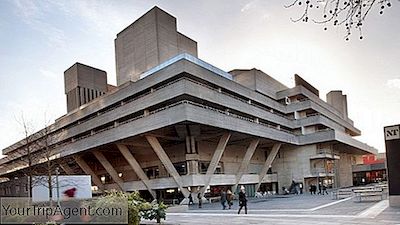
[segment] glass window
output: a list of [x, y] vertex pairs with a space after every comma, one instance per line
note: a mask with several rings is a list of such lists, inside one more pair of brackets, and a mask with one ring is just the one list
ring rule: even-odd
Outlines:
[[[199, 164], [199, 169], [201, 174], [206, 174], [208, 168], [210, 163], [209, 161], [200, 161]], [[223, 168], [223, 163], [221, 162], [219, 162], [214, 172], [214, 174], [222, 174], [224, 173]]]
[[175, 163], [173, 164], [179, 175], [186, 175], [187, 173], [187, 167], [186, 162], [177, 162], [179, 163]]
[[145, 173], [148, 177], [150, 179], [154, 179], [159, 177], [159, 170], [158, 166], [154, 166], [156, 167], [151, 167], [145, 168], [143, 169]]

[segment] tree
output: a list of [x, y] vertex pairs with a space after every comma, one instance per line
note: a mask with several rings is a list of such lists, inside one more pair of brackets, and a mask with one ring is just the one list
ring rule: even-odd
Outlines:
[[[363, 39], [362, 30], [365, 20], [373, 7], [379, 7], [379, 13], [383, 14], [385, 9], [392, 6], [390, 0], [293, 0], [290, 5], [285, 5], [285, 8], [302, 7], [304, 12], [296, 19], [291, 18], [292, 22], [297, 22], [301, 21], [306, 23], [310, 21], [315, 22], [313, 23], [324, 25], [324, 30], [327, 30], [329, 24], [336, 26], [344, 26], [346, 31], [345, 40], [348, 41], [353, 31], [358, 29], [359, 35], [359, 39]], [[319, 18], [315, 14], [315, 13], [319, 14]]]
[[22, 142], [22, 147], [17, 149], [17, 151], [13, 153], [13, 158], [19, 158], [18, 163], [22, 166], [27, 168], [25, 169], [20, 171], [24, 173], [24, 175], [28, 177], [28, 194], [30, 198], [32, 195], [33, 184], [32, 181], [35, 174], [35, 171], [33, 167], [34, 163], [36, 160], [35, 156], [33, 152], [36, 147], [36, 142], [34, 141], [35, 137], [33, 134], [34, 130], [32, 123], [27, 121], [26, 120], [23, 114], [21, 114], [20, 118], [16, 120], [22, 127], [23, 128], [24, 138]]
[[45, 120], [44, 128], [41, 130], [35, 133], [31, 122], [26, 121], [25, 117], [21, 113], [21, 117], [16, 121], [23, 127], [24, 138], [18, 148], [7, 156], [22, 167], [22, 169], [18, 171], [23, 175], [28, 177], [29, 197], [32, 197], [32, 190], [34, 186], [44, 186], [48, 188], [49, 195], [49, 199], [53, 199], [53, 188], [56, 184], [55, 176], [57, 168], [59, 168], [61, 163], [63, 163], [67, 160], [57, 158], [55, 146], [53, 145], [59, 137], [59, 133], [52, 132], [49, 125], [49, 121]]

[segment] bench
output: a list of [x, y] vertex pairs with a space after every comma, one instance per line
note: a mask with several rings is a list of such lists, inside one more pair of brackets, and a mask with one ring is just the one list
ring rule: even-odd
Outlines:
[[382, 188], [375, 188], [373, 189], [367, 189], [355, 190], [353, 191], [354, 193], [355, 198], [353, 199], [357, 202], [372, 201], [379, 201], [383, 200], [383, 192]]
[[207, 200], [209, 200], [209, 203], [217, 202], [221, 200], [221, 197], [219, 196], [215, 197], [211, 197]]
[[334, 190], [333, 195], [334, 199], [343, 199], [347, 198], [352, 197], [353, 193], [353, 190], [351, 189], [339, 189], [335, 191]]

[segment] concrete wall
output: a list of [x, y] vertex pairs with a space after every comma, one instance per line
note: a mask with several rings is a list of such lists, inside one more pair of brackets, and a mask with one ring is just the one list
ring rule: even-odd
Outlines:
[[178, 42], [177, 41], [178, 47], [178, 54], [184, 53], [188, 53], [192, 55], [197, 57], [198, 54], [197, 49], [197, 42], [193, 40], [181, 33], [177, 32]]
[[278, 179], [279, 191], [283, 186], [287, 188], [291, 185], [293, 180], [297, 182], [304, 182], [304, 177], [311, 175], [310, 166], [310, 156], [315, 155], [316, 153], [316, 145], [307, 145], [305, 146], [296, 147], [294, 146], [283, 146], [280, 150], [277, 157], [272, 164], [272, 171], [278, 173]]
[[65, 93], [67, 96], [67, 111], [69, 112], [75, 109], [79, 108], [79, 106], [83, 105], [102, 95], [108, 91], [107, 78], [106, 72], [89, 66], [78, 63], [76, 63], [64, 72], [64, 77]]
[[1, 182], [0, 185], [0, 197], [28, 197], [29, 193], [28, 181], [28, 177], [21, 177], [17, 179], [13, 179], [9, 181]]
[[340, 156], [340, 160], [337, 161], [338, 185], [340, 187], [345, 187], [352, 186], [353, 184], [352, 170], [353, 158], [351, 154], [343, 153], [341, 153]]
[[343, 118], [347, 119], [348, 118], [347, 103], [347, 96], [342, 94], [342, 91], [331, 91], [326, 95], [327, 103], [331, 105], [339, 111], [343, 116]]
[[287, 87], [263, 72], [254, 68], [250, 70], [233, 70], [228, 73], [233, 74], [234, 81], [253, 90], [257, 91], [274, 99], [276, 99], [276, 92], [288, 89]]
[[197, 43], [185, 36], [177, 32], [176, 22], [176, 18], [162, 10], [156, 7], [149, 11], [133, 23], [118, 34], [115, 40], [116, 69], [117, 81], [118, 86], [131, 80], [137, 82], [140, 74], [156, 66], [170, 58], [184, 52], [191, 54], [197, 57]]

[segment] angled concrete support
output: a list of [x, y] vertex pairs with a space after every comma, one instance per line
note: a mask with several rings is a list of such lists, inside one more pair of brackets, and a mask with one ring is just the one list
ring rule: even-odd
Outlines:
[[79, 166], [87, 175], [91, 175], [92, 182], [101, 190], [103, 190], [104, 189], [103, 184], [99, 178], [95, 173], [89, 166], [82, 158], [82, 157], [77, 155], [72, 157], [74, 158], [74, 159]]
[[62, 161], [59, 165], [64, 172], [68, 175], [73, 175], [74, 173], [72, 169], [72, 168], [69, 167], [67, 163], [63, 162]]
[[94, 155], [105, 169], [112, 178], [117, 184], [120, 188], [122, 191], [123, 189], [123, 180], [119, 177], [117, 172], [111, 164], [100, 151], [94, 151], [92, 152]]
[[247, 169], [251, 159], [260, 141], [261, 140], [257, 138], [257, 139], [252, 140], [246, 151], [245, 155], [241, 163], [237, 173], [236, 176], [236, 181], [232, 189], [233, 192], [235, 192], [240, 181], [240, 180]]
[[264, 179], [267, 173], [269, 168], [271, 167], [272, 163], [274, 160], [281, 146], [281, 145], [279, 142], [278, 144], [274, 144], [271, 151], [266, 160], [259, 174], [259, 181], [257, 185], [256, 186], [255, 190], [258, 191], [258, 189], [259, 189], [263, 179]]
[[204, 186], [201, 191], [202, 195], [203, 195], [206, 189], [209, 185], [212, 177], [215, 171], [222, 156], [230, 137], [231, 137], [231, 133], [230, 132], [222, 135], [219, 141], [212, 158], [207, 170], [206, 175], [205, 182]]
[[151, 189], [151, 186], [149, 182], [149, 178], [147, 176], [144, 172], [140, 165], [134, 157], [130, 151], [127, 146], [119, 144], [117, 146], [119, 150], [124, 157], [135, 172], [137, 175], [142, 181], [147, 188], [150, 193], [153, 197], [155, 199], [156, 199], [156, 195], [155, 191]]
[[166, 153], [160, 144], [157, 138], [153, 136], [145, 136], [147, 140], [162, 163], [168, 172], [174, 179], [181, 191], [186, 199], [189, 195], [189, 191], [185, 188], [183, 188], [183, 184], [182, 179], [177, 171]]

